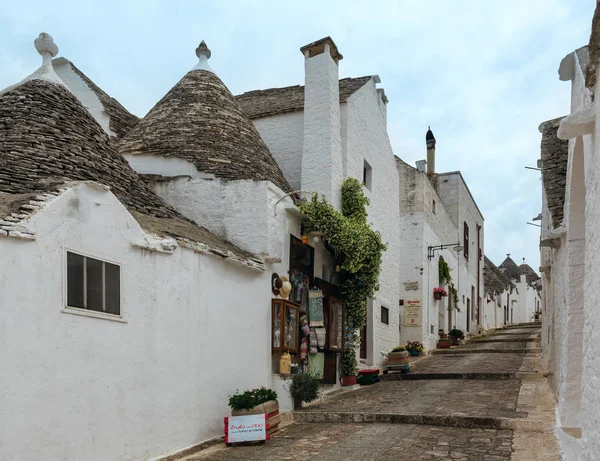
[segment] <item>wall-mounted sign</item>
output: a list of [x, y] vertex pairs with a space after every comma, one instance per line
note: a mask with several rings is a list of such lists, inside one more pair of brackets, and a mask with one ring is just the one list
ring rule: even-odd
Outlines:
[[413, 281], [415, 282], [404, 282], [404, 286], [406, 291], [414, 291], [419, 289], [419, 282], [417, 281]]
[[234, 416], [225, 418], [225, 444], [254, 441], [268, 440], [266, 429], [267, 429], [266, 414], [259, 414], [257, 415]]
[[404, 308], [404, 322], [405, 326], [421, 326], [422, 320], [422, 313], [421, 300], [406, 300]]

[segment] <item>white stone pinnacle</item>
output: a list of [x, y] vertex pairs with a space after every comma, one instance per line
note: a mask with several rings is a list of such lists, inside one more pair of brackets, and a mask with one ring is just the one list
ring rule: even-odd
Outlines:
[[54, 42], [52, 37], [46, 33], [40, 33], [39, 37], [34, 40], [34, 44], [36, 49], [43, 59], [42, 65], [33, 73], [18, 83], [7, 88], [0, 92], [0, 95], [5, 93], [31, 80], [43, 80], [60, 85], [68, 89], [68, 88], [55, 72], [52, 63], [52, 58], [58, 54], [58, 47]]
[[211, 56], [211, 52], [203, 39], [196, 49], [196, 54], [199, 60], [198, 64], [191, 70], [204, 70], [209, 71], [214, 73], [214, 72], [208, 63], [208, 60]]

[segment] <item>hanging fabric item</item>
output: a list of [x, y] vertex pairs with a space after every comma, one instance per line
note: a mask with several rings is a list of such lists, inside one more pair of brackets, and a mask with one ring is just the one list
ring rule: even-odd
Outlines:
[[310, 356], [308, 368], [309, 372], [320, 378], [324, 377], [323, 376], [324, 368], [325, 353], [319, 353], [315, 354], [311, 354]]
[[305, 363], [308, 359], [308, 337], [304, 337], [301, 342], [300, 355], [300, 361]]
[[319, 327], [315, 328], [315, 334], [317, 341], [317, 345], [319, 349], [324, 349], [326, 346], [326, 329], [323, 327]]
[[310, 341], [310, 353], [315, 355], [318, 351], [317, 346], [318, 346], [317, 341], [316, 328], [311, 328]]
[[311, 327], [324, 327], [323, 299], [321, 290], [309, 290], [309, 321]]

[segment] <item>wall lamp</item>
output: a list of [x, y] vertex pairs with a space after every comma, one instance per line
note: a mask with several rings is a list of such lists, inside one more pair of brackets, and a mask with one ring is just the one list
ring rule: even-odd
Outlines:
[[434, 258], [435, 256], [435, 251], [440, 250], [440, 251], [447, 248], [453, 247], [453, 251], [454, 250], [458, 252], [464, 250], [464, 247], [458, 243], [454, 243], [452, 244], [447, 244], [432, 246], [428, 246], [428, 259], [430, 260]]

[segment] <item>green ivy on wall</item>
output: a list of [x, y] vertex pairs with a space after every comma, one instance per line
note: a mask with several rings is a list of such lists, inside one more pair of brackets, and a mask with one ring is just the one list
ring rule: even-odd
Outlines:
[[316, 194], [312, 197], [311, 201], [301, 206], [300, 211], [313, 227], [321, 231], [324, 239], [330, 247], [338, 253], [343, 273], [343, 280], [341, 289], [345, 302], [348, 315], [354, 323], [355, 332], [360, 330], [365, 324], [366, 316], [366, 298], [372, 298], [379, 287], [378, 282], [381, 266], [382, 253], [386, 250], [386, 245], [382, 242], [380, 233], [372, 229], [367, 222], [367, 215], [366, 207], [369, 203], [369, 199], [364, 195], [362, 185], [357, 179], [349, 178], [344, 181], [342, 188], [342, 213], [333, 208], [322, 195]]
[[452, 297], [453, 305], [455, 309], [459, 312], [462, 310], [458, 307], [459, 303], [458, 290], [457, 290], [452, 282], [450, 282], [448, 286], [450, 294]]
[[439, 281], [440, 285], [447, 283], [449, 292], [452, 297], [453, 304], [455, 309], [460, 313], [458, 291], [455, 286], [452, 280], [450, 273], [450, 269], [448, 265], [441, 256], [438, 262]]
[[442, 257], [440, 256], [438, 263], [439, 280], [439, 284], [441, 285], [445, 283], [450, 283], [451, 281], [450, 269], [448, 265]]

